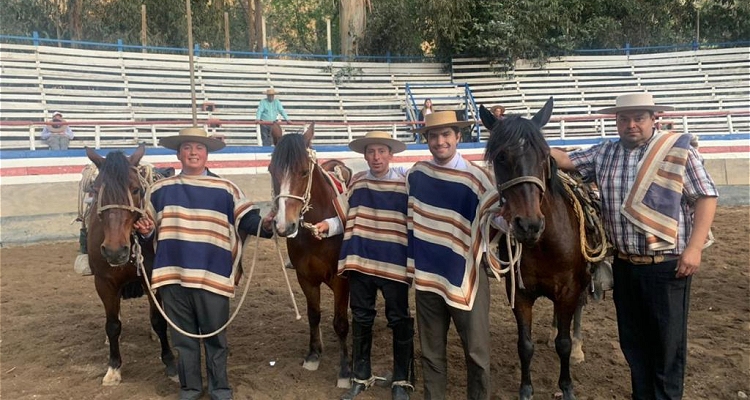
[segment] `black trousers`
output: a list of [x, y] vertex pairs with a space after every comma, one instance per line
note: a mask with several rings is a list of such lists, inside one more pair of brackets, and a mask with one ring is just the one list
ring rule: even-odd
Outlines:
[[[211, 333], [225, 324], [229, 317], [229, 298], [201, 289], [186, 288], [175, 284], [165, 286], [160, 288], [165, 311], [170, 319], [183, 330], [192, 333]], [[173, 344], [178, 353], [178, 371], [180, 382], [179, 400], [192, 400], [201, 398], [202, 392], [201, 357], [200, 340], [188, 337], [176, 331], [170, 327]], [[209, 338], [203, 339], [206, 355], [206, 365], [208, 381], [208, 392], [212, 400], [224, 400], [232, 398], [232, 390], [229, 385], [227, 374], [227, 362], [228, 350], [226, 331], [222, 332]]]
[[613, 267], [614, 281], [613, 299], [616, 307], [620, 345], [631, 371], [632, 398], [638, 400], [682, 399], [687, 350], [687, 326], [691, 277], [675, 278], [677, 260], [651, 265], [634, 265], [626, 261], [615, 258]]
[[409, 286], [405, 283], [361, 273], [356, 271], [349, 271], [348, 276], [350, 287], [350, 306], [352, 313], [352, 321], [365, 326], [372, 326], [377, 312], [375, 308], [378, 291], [382, 292], [385, 303], [385, 309], [388, 326], [392, 328], [402, 321], [409, 319], [408, 292]]

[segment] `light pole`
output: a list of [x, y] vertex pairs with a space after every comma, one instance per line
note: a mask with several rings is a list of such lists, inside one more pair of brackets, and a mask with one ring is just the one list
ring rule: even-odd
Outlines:
[[192, 106], [192, 119], [193, 127], [197, 128], [197, 110], [195, 88], [194, 63], [193, 38], [192, 25], [191, 0], [186, 0], [186, 7], [188, 42], [188, 47], [190, 82]]

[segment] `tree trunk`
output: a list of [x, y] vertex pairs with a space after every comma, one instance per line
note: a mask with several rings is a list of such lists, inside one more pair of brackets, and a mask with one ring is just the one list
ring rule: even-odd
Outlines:
[[83, 10], [83, 0], [69, 0], [68, 5], [68, 22], [71, 36], [71, 40], [78, 41], [82, 40], [83, 36], [82, 20]]
[[358, 44], [361, 40], [364, 34], [366, 25], [366, 13], [369, 0], [340, 0], [340, 22], [341, 52], [343, 56], [353, 56], [358, 54]]
[[259, 52], [263, 51], [262, 23], [263, 13], [262, 0], [254, 0], [254, 5], [253, 9], [254, 13], [254, 25], [253, 23], [255, 42], [255, 46], [254, 51]]
[[254, 15], [253, 6], [254, 0], [247, 0], [246, 5], [246, 16], [247, 26], [248, 48], [249, 51], [254, 51], [255, 47], [255, 42], [256, 40], [254, 26]]

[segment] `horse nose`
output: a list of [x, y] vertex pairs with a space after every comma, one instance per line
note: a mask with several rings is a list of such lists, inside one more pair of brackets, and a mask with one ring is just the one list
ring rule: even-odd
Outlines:
[[116, 266], [125, 264], [128, 261], [130, 253], [130, 247], [125, 245], [115, 249], [111, 249], [105, 245], [101, 245], [101, 254], [107, 261], [111, 265]]
[[519, 241], [529, 243], [534, 243], [540, 238], [544, 228], [545, 222], [543, 217], [537, 219], [518, 217], [513, 218], [514, 234]]
[[283, 226], [277, 225], [277, 231], [280, 237], [294, 237], [294, 234], [297, 232], [298, 226], [296, 222], [294, 223], [290, 223], [286, 224]]

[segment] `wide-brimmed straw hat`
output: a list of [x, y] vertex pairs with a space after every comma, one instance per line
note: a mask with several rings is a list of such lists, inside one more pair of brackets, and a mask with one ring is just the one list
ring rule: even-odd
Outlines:
[[271, 88], [266, 90], [266, 95], [275, 95], [276, 93], [275, 89]]
[[490, 108], [490, 112], [494, 113], [495, 110], [499, 109], [501, 110], [501, 114], [504, 114], [505, 110], [506, 110], [504, 106], [500, 105], [495, 105]]
[[614, 107], [609, 107], [598, 110], [599, 113], [608, 114], [615, 114], [622, 111], [643, 110], [654, 112], [674, 110], [674, 107], [657, 105], [654, 103], [653, 96], [649, 93], [632, 93], [620, 95], [616, 99], [616, 103]]
[[188, 142], [196, 142], [205, 145], [209, 152], [218, 151], [226, 146], [223, 141], [210, 137], [204, 129], [196, 127], [181, 129], [178, 135], [162, 138], [159, 143], [163, 147], [174, 150], [178, 150], [183, 143]]
[[367, 133], [364, 137], [356, 139], [349, 143], [349, 148], [357, 153], [364, 154], [368, 145], [373, 144], [380, 144], [388, 146], [394, 154], [404, 151], [406, 148], [406, 144], [398, 140], [392, 138], [390, 133], [383, 131], [372, 131]]
[[476, 122], [472, 120], [462, 121], [458, 121], [454, 111], [441, 111], [437, 112], [434, 112], [425, 116], [425, 126], [411, 130], [414, 132], [425, 132], [431, 129], [446, 127], [456, 127], [459, 129], [463, 127], [472, 125]]

